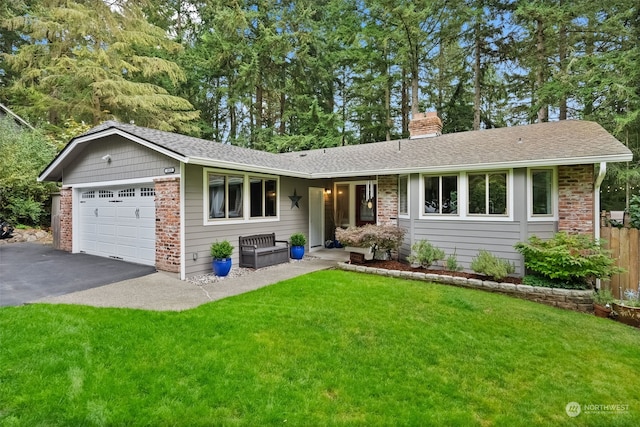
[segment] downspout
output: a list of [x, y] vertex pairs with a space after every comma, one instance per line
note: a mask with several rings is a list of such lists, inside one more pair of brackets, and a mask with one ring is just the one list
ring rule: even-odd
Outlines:
[[[594, 216], [593, 214], [594, 222], [594, 237], [595, 241], [599, 241], [601, 236], [600, 229], [600, 188], [606, 174], [606, 162], [600, 162], [599, 170], [594, 185]], [[600, 279], [596, 279], [596, 289], [601, 289], [601, 283]]]
[[600, 166], [599, 168], [598, 175], [596, 178], [594, 186], [594, 236], [595, 240], [599, 240], [600, 238], [600, 188], [606, 174], [607, 167], [605, 162], [600, 162]]

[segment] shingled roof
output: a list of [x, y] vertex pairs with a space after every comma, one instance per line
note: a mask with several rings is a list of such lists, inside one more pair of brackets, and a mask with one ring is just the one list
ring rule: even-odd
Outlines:
[[548, 165], [564, 165], [627, 161], [632, 159], [632, 152], [595, 122], [570, 120], [477, 131], [461, 132], [426, 138], [400, 140], [283, 154], [282, 156], [299, 161], [299, 167], [318, 177], [347, 176], [362, 174], [385, 174], [409, 172], [429, 172], [489, 169]]
[[571, 120], [495, 129], [447, 134], [435, 137], [399, 140], [278, 154], [264, 152], [112, 121], [106, 122], [71, 141], [59, 155], [41, 174], [39, 180], [59, 180], [61, 166], [73, 160], [73, 151], [77, 145], [110, 135], [117, 134], [158, 150], [185, 163], [309, 178], [325, 178], [393, 174], [412, 172], [433, 172], [580, 164], [628, 161], [632, 160], [632, 152], [595, 122]]

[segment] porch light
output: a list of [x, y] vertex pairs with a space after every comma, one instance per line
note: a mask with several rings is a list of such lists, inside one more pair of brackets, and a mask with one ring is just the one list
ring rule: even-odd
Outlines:
[[332, 192], [333, 191], [329, 188], [325, 188], [325, 190], [324, 188], [325, 194], [331, 194]]

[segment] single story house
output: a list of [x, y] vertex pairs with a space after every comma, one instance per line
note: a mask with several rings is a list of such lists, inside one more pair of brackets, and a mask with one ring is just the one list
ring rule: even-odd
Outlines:
[[412, 243], [425, 238], [448, 253], [455, 253], [460, 263], [467, 267], [480, 248], [514, 262], [519, 274], [523, 274], [522, 259], [512, 246], [534, 234], [545, 238], [560, 230], [597, 234], [599, 217], [599, 190], [608, 162], [632, 161], [632, 152], [594, 121], [563, 121], [441, 135], [442, 124], [436, 113], [417, 114], [411, 122], [409, 139], [278, 154], [263, 152], [112, 121], [108, 121], [71, 140], [39, 176], [39, 180], [61, 182], [60, 209], [60, 248], [155, 266], [159, 270], [178, 273], [181, 278], [211, 272], [209, 244], [227, 238], [236, 248], [233, 257], [237, 266], [238, 237], [274, 231], [277, 239], [288, 239], [293, 232], [302, 232], [308, 237], [307, 250], [321, 248], [337, 226], [361, 225], [369, 223], [395, 224], [407, 230], [400, 256], [408, 256]]

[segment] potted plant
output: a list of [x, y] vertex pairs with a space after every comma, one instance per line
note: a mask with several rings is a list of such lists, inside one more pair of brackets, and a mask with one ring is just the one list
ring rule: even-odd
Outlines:
[[212, 264], [213, 271], [216, 276], [223, 277], [227, 276], [229, 274], [232, 264], [231, 255], [234, 248], [227, 239], [220, 242], [217, 241], [211, 245], [210, 252], [213, 259]]
[[612, 293], [609, 289], [604, 289], [600, 289], [595, 291], [593, 297], [594, 309], [594, 313], [596, 316], [605, 318], [610, 317], [612, 311], [611, 306], [615, 299]]
[[306, 243], [306, 238], [304, 234], [300, 233], [295, 233], [290, 236], [291, 249], [290, 251], [292, 259], [296, 259], [298, 260], [303, 258], [304, 254], [304, 246]]
[[611, 304], [613, 312], [613, 317], [617, 320], [628, 325], [640, 327], [640, 292], [630, 289], [629, 289], [624, 292], [625, 299], [615, 301]]

